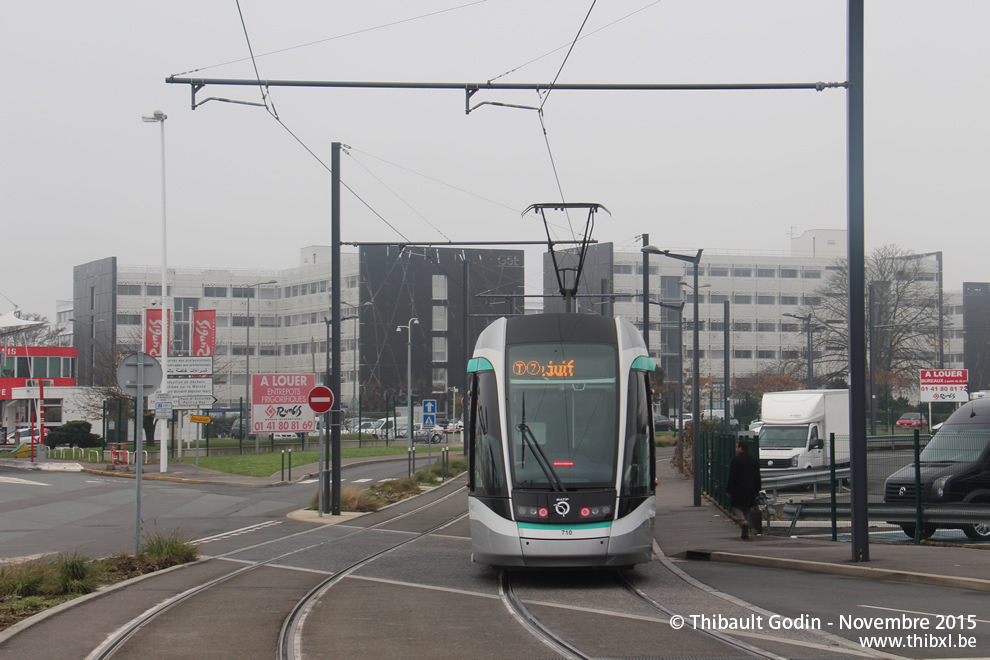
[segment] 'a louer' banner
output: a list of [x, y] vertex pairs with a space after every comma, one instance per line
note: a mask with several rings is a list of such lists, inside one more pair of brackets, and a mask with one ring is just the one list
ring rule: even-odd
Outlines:
[[192, 342], [193, 346], [192, 356], [214, 356], [216, 333], [216, 310], [194, 310], [192, 315], [194, 329]]
[[[156, 357], [160, 357], [162, 350], [162, 339], [163, 335], [162, 320], [162, 309], [148, 309], [146, 313], [145, 336], [145, 352]], [[170, 326], [171, 322], [171, 310], [168, 310], [167, 318]], [[165, 336], [170, 335], [166, 331]]]

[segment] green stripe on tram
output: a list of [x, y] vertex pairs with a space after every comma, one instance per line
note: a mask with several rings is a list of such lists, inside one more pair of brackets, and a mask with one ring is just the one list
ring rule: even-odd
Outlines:
[[655, 371], [655, 364], [653, 359], [645, 356], [641, 356], [634, 361], [631, 367], [632, 369], [643, 370], [652, 372]]
[[472, 373], [482, 371], [492, 371], [495, 369], [487, 358], [471, 358], [468, 363], [467, 372]]
[[533, 523], [517, 522], [517, 528], [522, 529], [560, 530], [570, 529], [568, 530], [598, 529], [609, 528], [612, 526], [609, 520], [604, 522], [592, 523], [562, 524], [547, 524]]

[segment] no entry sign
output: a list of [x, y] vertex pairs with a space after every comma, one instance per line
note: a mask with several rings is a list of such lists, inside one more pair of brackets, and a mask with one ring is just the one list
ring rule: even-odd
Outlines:
[[968, 370], [926, 369], [920, 371], [920, 402], [968, 402]]
[[324, 386], [317, 386], [308, 394], [308, 402], [311, 409], [317, 413], [324, 413], [328, 411], [332, 408], [334, 400], [334, 396], [331, 390]]

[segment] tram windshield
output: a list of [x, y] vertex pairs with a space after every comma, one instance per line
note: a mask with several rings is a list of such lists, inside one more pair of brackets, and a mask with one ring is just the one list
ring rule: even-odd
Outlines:
[[615, 346], [596, 344], [541, 343], [510, 346], [507, 354], [508, 390], [507, 415], [514, 486], [522, 488], [544, 488], [556, 490], [578, 487], [603, 487], [614, 485], [618, 440], [618, 405], [617, 352]]

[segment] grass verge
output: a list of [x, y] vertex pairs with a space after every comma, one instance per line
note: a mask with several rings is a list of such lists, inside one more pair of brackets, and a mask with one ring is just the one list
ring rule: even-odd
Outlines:
[[0, 631], [20, 621], [52, 607], [95, 591], [100, 587], [194, 560], [199, 556], [196, 547], [179, 537], [176, 531], [146, 535], [140, 553], [135, 556], [124, 552], [101, 559], [91, 559], [76, 553], [69, 555], [57, 555], [20, 563], [0, 566]]
[[[354, 487], [343, 488], [341, 492], [341, 510], [352, 512], [374, 512], [383, 507], [422, 492], [422, 486], [434, 486], [442, 484], [443, 469], [441, 461], [437, 461], [431, 465], [423, 468], [416, 472], [413, 477], [386, 481], [364, 490]], [[448, 477], [462, 473], [467, 469], [467, 460], [458, 458], [449, 460]], [[316, 489], [307, 510], [318, 510], [319, 490]]]
[[[245, 454], [226, 456], [205, 457], [199, 458], [199, 467], [225, 473], [256, 477], [269, 477], [282, 471], [282, 455], [280, 451], [275, 453]], [[404, 447], [375, 447], [342, 449], [341, 458], [355, 458], [400, 455], [404, 455], [408, 452]], [[293, 451], [291, 457], [293, 469], [298, 469], [305, 465], [316, 463], [319, 459], [319, 450]], [[288, 471], [289, 452], [285, 456], [285, 466]]]

